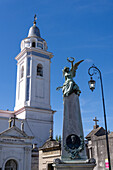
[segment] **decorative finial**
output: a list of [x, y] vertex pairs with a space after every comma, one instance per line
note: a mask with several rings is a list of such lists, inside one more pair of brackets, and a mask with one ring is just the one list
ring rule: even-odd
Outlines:
[[97, 124], [98, 120], [99, 121], [96, 116], [95, 119], [92, 120], [95, 122], [94, 129], [96, 129], [100, 126], [98, 125]]
[[8, 123], [9, 121], [9, 128], [11, 128], [12, 124], [12, 119], [10, 117]]
[[25, 122], [21, 121], [21, 131], [25, 132], [24, 131], [24, 123]]
[[34, 25], [36, 25], [36, 22], [37, 18], [35, 13], [34, 18], [34, 23], [33, 21]]
[[53, 138], [53, 131], [54, 130], [50, 129], [50, 134], [49, 139], [52, 140]]

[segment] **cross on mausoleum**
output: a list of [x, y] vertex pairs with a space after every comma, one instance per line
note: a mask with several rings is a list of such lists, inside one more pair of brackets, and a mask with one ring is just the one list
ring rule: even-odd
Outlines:
[[95, 119], [92, 120], [95, 122], [94, 129], [98, 128], [100, 126], [98, 125], [97, 124], [98, 120], [99, 121], [96, 116]]

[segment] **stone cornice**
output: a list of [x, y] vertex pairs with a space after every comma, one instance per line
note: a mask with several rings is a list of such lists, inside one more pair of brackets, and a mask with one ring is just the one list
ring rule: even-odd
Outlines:
[[36, 112], [40, 110], [41, 111], [48, 112], [46, 113], [51, 112], [54, 114], [56, 111], [49, 109], [44, 108], [32, 107], [26, 106], [24, 107], [23, 107], [20, 109], [16, 111], [14, 111], [14, 114], [18, 115], [19, 114], [23, 112], [24, 111], [31, 111], [31, 110]]
[[[53, 56], [54, 55], [50, 52], [39, 49], [35, 48], [30, 47], [32, 48], [24, 48], [15, 58], [17, 61], [26, 53], [27, 56], [27, 52], [34, 52], [38, 53], [49, 56], [50, 60]], [[40, 56], [39, 55], [39, 57], [40, 57]]]

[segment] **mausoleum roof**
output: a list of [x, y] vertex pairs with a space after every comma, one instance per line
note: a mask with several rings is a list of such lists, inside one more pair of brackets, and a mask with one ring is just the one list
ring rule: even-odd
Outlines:
[[60, 142], [53, 139], [53, 131], [54, 130], [50, 129], [50, 134], [49, 138], [43, 145], [40, 149], [41, 150], [42, 150], [46, 152], [47, 151], [60, 150], [61, 148], [61, 143]]
[[60, 142], [57, 141], [53, 139], [50, 140], [49, 138], [40, 149], [40, 150], [47, 151], [54, 150], [59, 149], [57, 150], [61, 149], [61, 145]]
[[100, 136], [106, 135], [105, 134], [105, 129], [103, 127], [99, 127], [97, 128], [92, 130], [86, 137], [86, 139], [90, 140], [93, 135]]

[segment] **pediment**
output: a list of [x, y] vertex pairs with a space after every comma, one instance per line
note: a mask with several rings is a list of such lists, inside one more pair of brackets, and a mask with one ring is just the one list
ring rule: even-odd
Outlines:
[[4, 138], [8, 137], [9, 139], [9, 137], [18, 138], [33, 138], [29, 136], [24, 132], [20, 130], [20, 129], [15, 126], [12, 127], [6, 130], [1, 133], [0, 132], [0, 137], [3, 137], [1, 138], [6, 137]]

